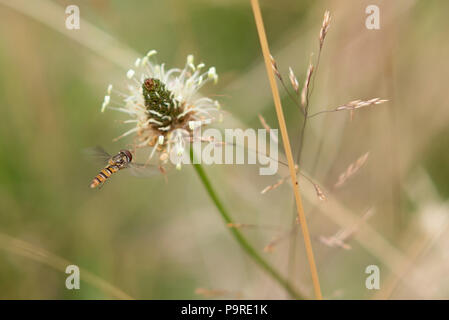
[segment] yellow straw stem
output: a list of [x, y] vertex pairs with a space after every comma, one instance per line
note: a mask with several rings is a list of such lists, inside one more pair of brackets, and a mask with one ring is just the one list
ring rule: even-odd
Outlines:
[[322, 297], [318, 274], [316, 267], [312, 246], [303, 207], [296, 174], [295, 166], [287, 131], [279, 93], [273, 71], [270, 57], [271, 57], [265, 31], [262, 17], [258, 0], [251, 0], [252, 7], [260, 41], [264, 59], [272, 92], [283, 143], [286, 155], [295, 197], [297, 211], [304, 239], [305, 247], [311, 273], [316, 299], [321, 300]]

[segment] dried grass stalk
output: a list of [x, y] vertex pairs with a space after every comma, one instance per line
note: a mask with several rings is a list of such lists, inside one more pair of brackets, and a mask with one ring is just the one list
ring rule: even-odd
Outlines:
[[273, 71], [271, 57], [266, 35], [259, 3], [258, 0], [251, 0], [252, 7], [257, 29], [268, 76], [278, 119], [283, 143], [290, 173], [294, 193], [297, 212], [301, 223], [301, 227], [308, 261], [311, 273], [316, 299], [322, 300], [322, 294], [311, 241], [302, 202], [295, 170], [295, 165], [289, 139], [279, 93]]

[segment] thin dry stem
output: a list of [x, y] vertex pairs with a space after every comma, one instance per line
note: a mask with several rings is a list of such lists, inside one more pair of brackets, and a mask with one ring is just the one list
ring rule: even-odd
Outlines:
[[296, 224], [291, 230], [285, 234], [278, 236], [273, 237], [271, 241], [264, 247], [264, 252], [271, 253], [274, 251], [275, 246], [276, 246], [281, 242], [286, 239], [293, 233], [294, 233], [296, 229]]
[[279, 226], [269, 225], [250, 224], [235, 222], [237, 223], [229, 223], [228, 222], [227, 227], [231, 228], [242, 229], [267, 229], [278, 230], [282, 230], [283, 228]]
[[374, 211], [373, 209], [369, 209], [355, 224], [350, 227], [346, 228], [340, 229], [337, 233], [330, 237], [320, 236], [320, 241], [330, 247], [335, 247], [337, 246], [349, 251], [352, 247], [345, 242], [351, 237], [360, 229], [361, 225], [365, 222], [373, 215]]
[[267, 123], [263, 116], [259, 114], [259, 119], [261, 123], [264, 128], [270, 135], [270, 139], [272, 139], [277, 145], [278, 141], [277, 135], [275, 135], [271, 130], [271, 128]]
[[[295, 169], [295, 170], [313, 186], [315, 190], [316, 194], [319, 199], [323, 201], [326, 200], [326, 197], [320, 186], [311, 179], [311, 178], [299, 171], [299, 168], [296, 164]], [[285, 182], [286, 182], [289, 177], [290, 176], [284, 176], [275, 183], [264, 188], [261, 192], [261, 194], [264, 194], [275, 189], [279, 187]]]
[[296, 203], [298, 216], [299, 218], [302, 231], [313, 282], [316, 299], [322, 299], [322, 297], [318, 274], [316, 267], [312, 246], [306, 219], [304, 212], [296, 174], [295, 165], [289, 140], [282, 108], [279, 94], [273, 71], [271, 64], [269, 47], [267, 41], [262, 17], [258, 0], [251, 0], [252, 7], [255, 19], [260, 41], [272, 92], [275, 106], [280, 128], [285, 151], [287, 157]]

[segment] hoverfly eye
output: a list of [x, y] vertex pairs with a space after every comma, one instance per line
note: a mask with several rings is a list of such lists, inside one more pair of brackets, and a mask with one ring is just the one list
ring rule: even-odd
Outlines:
[[132, 155], [130, 151], [125, 149], [120, 151], [123, 155], [123, 160], [127, 162], [131, 162], [132, 160]]

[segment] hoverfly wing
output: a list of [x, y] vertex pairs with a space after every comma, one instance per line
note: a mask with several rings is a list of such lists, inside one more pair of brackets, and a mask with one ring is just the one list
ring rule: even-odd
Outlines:
[[108, 153], [100, 146], [94, 146], [96, 147], [91, 147], [84, 150], [84, 154], [89, 158], [94, 160], [95, 161], [100, 163], [103, 164], [107, 163], [108, 161], [112, 156]]
[[144, 177], [142, 178], [150, 177], [154, 176], [161, 173], [161, 172], [160, 168], [154, 165], [148, 165], [137, 163], [130, 163], [126, 166], [131, 174], [137, 177]]

